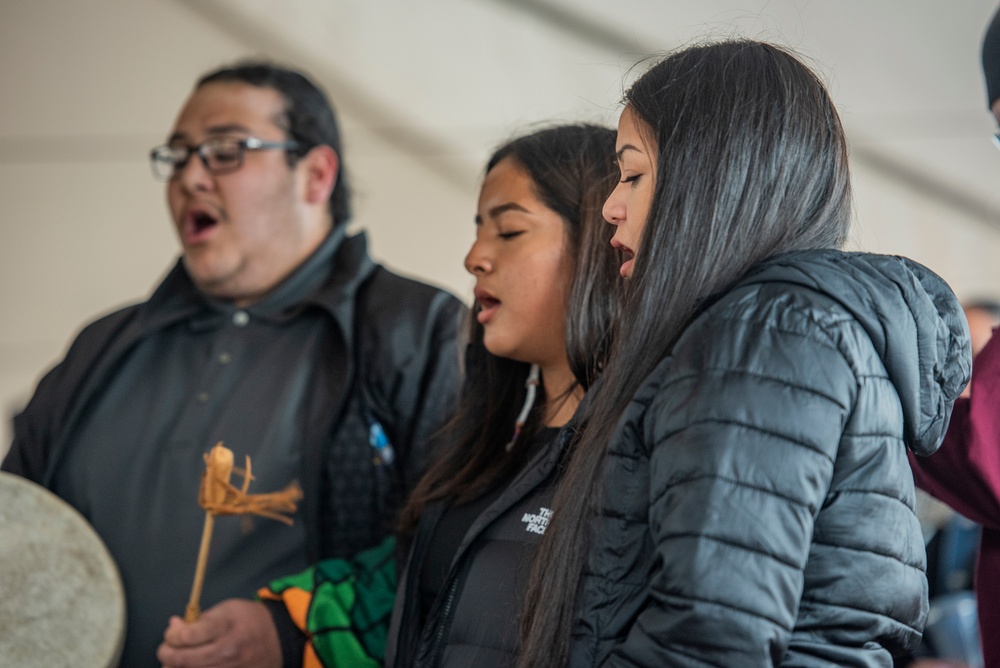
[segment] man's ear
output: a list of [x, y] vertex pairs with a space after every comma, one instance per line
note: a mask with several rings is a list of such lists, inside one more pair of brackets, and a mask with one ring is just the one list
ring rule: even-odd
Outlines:
[[320, 145], [313, 148], [304, 156], [300, 160], [298, 167], [304, 175], [305, 197], [307, 202], [314, 204], [323, 204], [328, 201], [339, 176], [339, 156], [330, 146]]

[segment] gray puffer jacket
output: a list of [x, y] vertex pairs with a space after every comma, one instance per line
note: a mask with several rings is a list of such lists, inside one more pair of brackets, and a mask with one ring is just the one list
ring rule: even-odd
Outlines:
[[736, 287], [705, 308], [637, 392], [621, 421], [606, 458], [602, 510], [594, 520], [592, 545], [578, 601], [570, 666], [892, 666], [891, 654], [917, 644], [928, 612], [924, 548], [914, 509], [914, 489], [905, 449], [925, 456], [937, 449], [948, 423], [952, 403], [968, 380], [971, 366], [967, 328], [960, 307], [948, 286], [929, 270], [904, 258], [822, 251], [787, 254], [756, 269]]

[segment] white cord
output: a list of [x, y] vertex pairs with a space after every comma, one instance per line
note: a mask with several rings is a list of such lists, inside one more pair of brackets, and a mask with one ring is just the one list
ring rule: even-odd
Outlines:
[[518, 438], [533, 405], [536, 397], [540, 371], [538, 364], [532, 364], [525, 384], [527, 391], [524, 403], [515, 423], [515, 430], [512, 438], [506, 446], [506, 451], [510, 452]]

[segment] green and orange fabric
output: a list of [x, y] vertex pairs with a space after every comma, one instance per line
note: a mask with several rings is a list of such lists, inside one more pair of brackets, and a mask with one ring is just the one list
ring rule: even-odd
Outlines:
[[362, 552], [350, 559], [331, 559], [322, 561], [300, 573], [278, 579], [258, 591], [258, 598], [281, 602], [285, 605], [293, 622], [308, 638], [303, 664], [304, 668], [330, 668], [341, 666], [381, 668], [383, 662], [389, 623], [396, 589], [395, 538], [389, 537], [378, 546]]

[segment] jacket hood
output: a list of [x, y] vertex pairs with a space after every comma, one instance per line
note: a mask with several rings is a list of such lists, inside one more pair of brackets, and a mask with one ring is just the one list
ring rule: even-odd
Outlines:
[[741, 281], [741, 285], [780, 282], [803, 286], [829, 296], [845, 308], [867, 332], [899, 395], [904, 415], [904, 437], [909, 448], [918, 455], [929, 455], [939, 447], [948, 425], [953, 403], [969, 380], [971, 372], [971, 353], [968, 326], [960, 304], [951, 289], [939, 276], [918, 263], [903, 257], [823, 250], [789, 253], [762, 264]]

